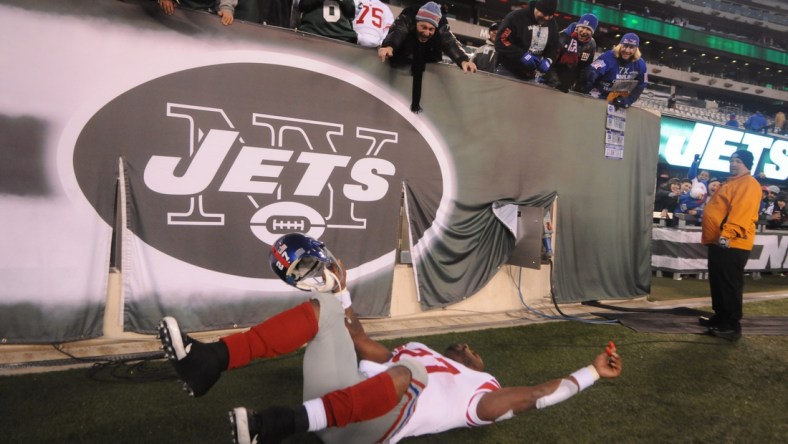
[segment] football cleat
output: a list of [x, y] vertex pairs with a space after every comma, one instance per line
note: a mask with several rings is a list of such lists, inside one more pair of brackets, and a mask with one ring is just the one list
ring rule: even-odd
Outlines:
[[180, 379], [184, 382], [183, 388], [190, 396], [199, 397], [205, 394], [218, 380], [222, 371], [226, 370], [229, 364], [229, 352], [224, 342], [204, 343], [196, 340], [183, 333], [175, 319], [169, 316], [160, 320], [158, 327], [158, 335], [167, 359], [172, 363]]
[[307, 424], [301, 424], [300, 428], [296, 424], [296, 412], [290, 407], [273, 406], [268, 408], [260, 413], [239, 406], [228, 413], [231, 424], [231, 431], [234, 444], [247, 444], [278, 443], [297, 432], [307, 430]]
[[229, 412], [229, 418], [231, 423], [233, 442], [235, 444], [249, 444], [258, 443], [259, 428], [259, 421], [256, 412], [247, 409], [243, 407], [238, 407]]

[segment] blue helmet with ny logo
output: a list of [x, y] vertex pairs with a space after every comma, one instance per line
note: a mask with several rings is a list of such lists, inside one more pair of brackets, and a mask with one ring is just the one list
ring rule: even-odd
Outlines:
[[289, 285], [305, 291], [332, 292], [341, 282], [343, 268], [339, 266], [335, 257], [322, 242], [300, 233], [289, 233], [276, 240], [272, 246], [269, 256], [269, 261], [272, 271], [282, 280]]

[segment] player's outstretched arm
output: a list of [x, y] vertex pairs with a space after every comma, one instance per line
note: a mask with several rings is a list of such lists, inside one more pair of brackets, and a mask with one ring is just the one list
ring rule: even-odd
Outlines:
[[622, 370], [622, 362], [613, 345], [596, 357], [592, 365], [583, 368], [561, 379], [556, 379], [534, 386], [507, 387], [485, 394], [480, 401], [476, 411], [478, 418], [484, 421], [503, 420], [535, 408], [539, 409], [551, 406], [566, 400], [593, 384], [599, 378], [609, 379], [618, 377]]
[[391, 351], [386, 347], [369, 337], [362, 326], [352, 308], [348, 308], [345, 313], [346, 317], [346, 326], [353, 341], [357, 356], [361, 360], [366, 360], [379, 363], [386, 363], [391, 357]]

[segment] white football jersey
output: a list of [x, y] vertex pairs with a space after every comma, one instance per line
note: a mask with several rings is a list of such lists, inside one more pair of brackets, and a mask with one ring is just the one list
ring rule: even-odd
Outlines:
[[437, 433], [455, 428], [479, 426], [483, 424], [474, 424], [468, 414], [468, 408], [475, 395], [500, 389], [500, 384], [492, 375], [474, 370], [448, 358], [420, 343], [411, 342], [395, 349], [389, 365], [403, 359], [415, 360], [423, 364], [428, 371], [428, 384], [419, 397], [413, 415], [400, 431], [393, 436], [390, 442], [395, 443], [406, 437]]
[[358, 36], [358, 44], [367, 47], [378, 47], [386, 36], [390, 27], [394, 20], [393, 14], [387, 5], [378, 0], [356, 0], [356, 15], [352, 25]]

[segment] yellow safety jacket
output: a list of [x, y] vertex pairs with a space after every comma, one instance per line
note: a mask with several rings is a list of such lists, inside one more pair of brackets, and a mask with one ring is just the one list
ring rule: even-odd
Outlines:
[[761, 185], [749, 173], [735, 178], [728, 179], [716, 192], [707, 203], [704, 209], [702, 219], [702, 244], [716, 244], [721, 236], [729, 239], [729, 247], [746, 250], [752, 250], [754, 243], [756, 225], [760, 203], [762, 196]]

